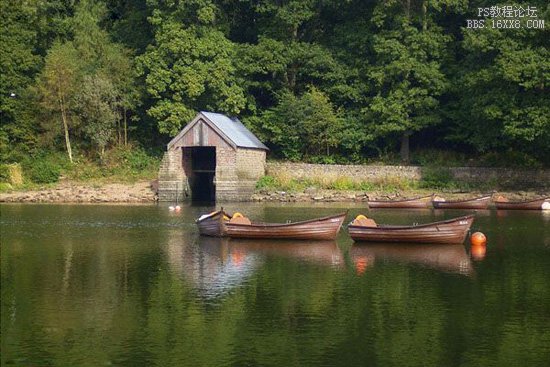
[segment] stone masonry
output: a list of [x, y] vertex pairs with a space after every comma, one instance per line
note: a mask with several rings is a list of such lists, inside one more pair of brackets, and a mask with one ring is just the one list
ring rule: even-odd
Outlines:
[[[192, 147], [215, 147], [216, 153], [216, 162], [214, 179], [216, 201], [249, 201], [254, 192], [257, 181], [265, 174], [266, 147], [260, 143], [260, 148], [249, 148], [245, 146], [240, 146], [241, 140], [232, 141], [227, 133], [222, 132], [218, 125], [213, 124], [208, 118], [208, 114], [199, 113], [195, 119], [179, 134], [168, 144], [167, 151], [164, 155], [159, 171], [159, 201], [176, 201], [176, 195], [178, 202], [192, 197], [190, 180], [194, 174], [191, 162], [192, 158], [191, 153]], [[243, 127], [237, 125], [232, 128], [237, 128], [241, 134]], [[242, 135], [237, 137], [242, 139]]]
[[[417, 166], [389, 166], [367, 165], [332, 165], [278, 162], [267, 162], [267, 174], [285, 175], [291, 178], [299, 179], [321, 177], [335, 179], [339, 177], [346, 177], [358, 181], [371, 181], [384, 180], [393, 178], [406, 179], [414, 181], [420, 180], [426, 168]], [[469, 183], [494, 182], [496, 186], [509, 187], [548, 188], [550, 184], [550, 170], [546, 169], [528, 170], [480, 167], [442, 167], [438, 169], [447, 171], [457, 180]]]

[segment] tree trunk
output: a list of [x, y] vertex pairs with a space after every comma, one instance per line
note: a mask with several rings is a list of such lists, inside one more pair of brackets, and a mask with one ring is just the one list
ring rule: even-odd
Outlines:
[[72, 152], [69, 134], [67, 118], [63, 98], [61, 98], [60, 101], [60, 105], [63, 124], [64, 130], [65, 139], [66, 147], [68, 154], [70, 162], [73, 163]]
[[124, 145], [127, 146], [127, 122], [126, 109], [124, 106], [123, 112], [124, 130]]
[[428, 0], [423, 0], [422, 5], [422, 30], [425, 32], [427, 29], [427, 10]]
[[412, 132], [408, 131], [405, 131], [402, 136], [401, 141], [401, 146], [400, 151], [401, 161], [406, 164], [410, 163], [410, 159], [409, 138]]
[[119, 147], [122, 143], [122, 133], [121, 128], [122, 130], [121, 123], [121, 122], [118, 118], [116, 121], [116, 126], [117, 140], [117, 144]]

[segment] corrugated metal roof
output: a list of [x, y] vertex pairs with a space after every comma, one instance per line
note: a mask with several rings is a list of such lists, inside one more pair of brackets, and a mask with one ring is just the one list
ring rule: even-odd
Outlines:
[[201, 113], [230, 139], [237, 147], [262, 149], [269, 150], [255, 135], [251, 132], [236, 118], [229, 118], [228, 116], [218, 113], [201, 111]]

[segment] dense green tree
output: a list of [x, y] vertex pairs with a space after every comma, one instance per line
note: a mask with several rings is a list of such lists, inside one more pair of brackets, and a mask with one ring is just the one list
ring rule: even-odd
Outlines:
[[45, 111], [49, 112], [51, 117], [50, 124], [46, 125], [46, 129], [52, 131], [57, 131], [62, 126], [62, 130], [64, 137], [66, 150], [70, 161], [73, 162], [73, 157], [71, 144], [70, 131], [74, 126], [73, 123], [74, 107], [75, 109], [74, 97], [81, 81], [81, 76], [79, 72], [79, 65], [80, 59], [77, 51], [71, 42], [60, 43], [56, 42], [49, 51], [45, 59], [45, 65], [38, 79], [38, 86], [37, 90], [40, 97], [41, 105]]
[[404, 162], [409, 162], [409, 137], [413, 132], [421, 130], [440, 121], [438, 98], [446, 88], [447, 80], [441, 69], [441, 64], [445, 50], [445, 44], [450, 40], [438, 26], [432, 23], [429, 17], [427, 1], [421, 1], [419, 20], [415, 20], [415, 2], [410, 1], [402, 2], [397, 0], [380, 2], [373, 14], [372, 20], [378, 29], [372, 39], [373, 63], [368, 75], [372, 83], [372, 91], [374, 95], [369, 105], [365, 109], [365, 113], [369, 114], [371, 121], [369, 125], [377, 135], [386, 136], [392, 134], [401, 134], [401, 157]]
[[[548, 82], [550, 76], [548, 29], [526, 28], [525, 19], [521, 29], [495, 29], [490, 16], [484, 29], [467, 29], [467, 19], [480, 19], [477, 8], [507, 5], [537, 8], [537, 20], [549, 22], [550, 11], [545, 1], [537, 0], [497, 4], [491, 0], [378, 0], [374, 1], [296, 0], [80, 0], [20, 1], [6, 0], [0, 4], [2, 28], [0, 51], [0, 159], [17, 161], [48, 143], [50, 149], [71, 148], [85, 154], [136, 139], [158, 147], [183, 127], [201, 109], [237, 115], [272, 148], [273, 156], [316, 161], [357, 161], [391, 152], [401, 143], [402, 160], [409, 160], [409, 138], [413, 147], [446, 147], [474, 154], [515, 152], [529, 161], [529, 155], [545, 162], [550, 154], [547, 142], [550, 137]], [[298, 132], [287, 132], [298, 125]]]
[[44, 56], [55, 41], [65, 42], [71, 39], [73, 34], [73, 28], [72, 24], [78, 2], [75, 0], [50, 0], [46, 1], [36, 1], [36, 29], [37, 33], [36, 42], [36, 51], [39, 55]]
[[305, 92], [310, 84], [329, 94], [330, 99], [342, 104], [355, 99], [357, 92], [353, 87], [353, 81], [356, 76], [347, 66], [336, 59], [331, 50], [321, 42], [323, 34], [319, 29], [320, 17], [325, 5], [318, 0], [280, 2], [269, 0], [257, 2], [250, 2], [249, 6], [252, 10], [252, 19], [258, 19], [257, 36], [253, 42], [243, 42], [239, 49], [238, 68], [248, 92], [253, 108], [265, 109], [275, 105], [276, 96], [286, 89], [298, 95]]
[[147, 6], [147, 0], [106, 0], [108, 12], [108, 16], [106, 20], [107, 27], [114, 41], [122, 44], [139, 54], [143, 53], [153, 37], [152, 27], [147, 18], [152, 12], [152, 7]]
[[277, 147], [285, 158], [296, 160], [313, 156], [323, 156], [328, 157], [331, 149], [339, 145], [341, 131], [343, 127], [343, 121], [340, 112], [336, 110], [326, 95], [314, 87], [310, 87], [300, 98], [288, 91], [281, 95], [279, 103], [273, 108], [266, 111], [258, 120], [260, 124], [255, 128], [262, 133], [266, 141]]
[[235, 73], [234, 59], [236, 58], [234, 44], [226, 38], [224, 34], [216, 28], [216, 9], [210, 1], [182, 1], [163, 11], [155, 11], [151, 19], [155, 31], [154, 42], [138, 60], [140, 73], [144, 75], [148, 93], [155, 100], [148, 113], [158, 121], [159, 132], [174, 135], [201, 109], [213, 110], [237, 115], [245, 106], [244, 90], [238, 85]]
[[109, 79], [98, 74], [91, 76], [86, 76], [76, 95], [75, 106], [79, 117], [83, 122], [83, 131], [90, 140], [98, 149], [101, 159], [103, 159], [106, 147], [110, 142], [114, 140], [116, 128], [116, 123], [119, 119], [117, 104], [117, 91]]
[[37, 32], [35, 23], [37, 18], [35, 2], [26, 2], [5, 0], [0, 3], [1, 24], [2, 28], [0, 35], [0, 118], [1, 122], [0, 131], [0, 159], [4, 160], [9, 159], [14, 149], [21, 150], [27, 150], [36, 143], [35, 130], [36, 124], [27, 114], [30, 100], [28, 89], [32, 84], [34, 74], [39, 70], [41, 59], [34, 54]]
[[[550, 54], [547, 30], [527, 28], [523, 18], [524, 29], [500, 29], [489, 27], [482, 29], [471, 29], [463, 28], [464, 39], [461, 43], [463, 56], [459, 62], [460, 70], [465, 71], [454, 76], [453, 94], [457, 102], [450, 104], [452, 124], [449, 139], [457, 143], [469, 144], [481, 153], [493, 150], [502, 151], [510, 149], [532, 153], [542, 158], [550, 156], [548, 141], [550, 137], [550, 102], [548, 84], [550, 80]], [[545, 2], [532, 1], [523, 3], [524, 7], [530, 6], [538, 9], [538, 19], [548, 18], [550, 14], [544, 7]], [[504, 18], [493, 18], [501, 22]], [[490, 6], [481, 2], [480, 6]]]

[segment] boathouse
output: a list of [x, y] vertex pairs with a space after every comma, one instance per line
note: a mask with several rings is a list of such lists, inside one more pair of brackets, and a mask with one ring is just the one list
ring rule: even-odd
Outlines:
[[253, 193], [257, 180], [265, 175], [265, 167], [267, 147], [236, 118], [231, 118], [222, 114], [201, 111], [182, 131], [169, 142], [159, 170], [158, 195], [160, 201], [189, 200], [203, 202], [220, 200], [225, 201], [241, 201], [248, 200]]

